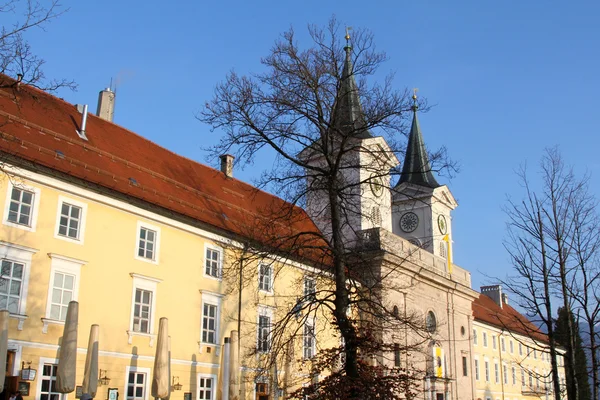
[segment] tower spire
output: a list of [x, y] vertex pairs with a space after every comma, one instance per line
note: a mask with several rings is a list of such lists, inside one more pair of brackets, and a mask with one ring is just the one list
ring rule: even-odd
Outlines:
[[332, 124], [336, 129], [344, 134], [353, 136], [359, 138], [371, 138], [373, 136], [366, 127], [364, 115], [360, 101], [358, 90], [353, 71], [351, 38], [350, 33], [352, 27], [347, 27], [345, 36], [346, 42], [346, 46], [344, 47], [345, 57], [340, 84], [333, 110], [332, 117]]
[[417, 97], [416, 93], [418, 89], [414, 89], [413, 98], [413, 104], [411, 108], [413, 112], [413, 118], [403, 167], [400, 179], [398, 185], [405, 182], [426, 187], [435, 188], [440, 186], [433, 175], [420, 128], [417, 116], [418, 106]]

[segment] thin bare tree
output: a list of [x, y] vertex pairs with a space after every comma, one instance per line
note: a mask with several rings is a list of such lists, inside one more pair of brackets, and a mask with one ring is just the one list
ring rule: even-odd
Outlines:
[[[547, 334], [551, 359], [554, 396], [560, 400], [561, 393], [556, 359], [557, 349], [554, 323], [558, 305], [572, 312], [576, 307], [574, 295], [583, 270], [589, 265], [597, 246], [589, 232], [590, 219], [596, 212], [596, 202], [587, 190], [588, 176], [578, 179], [572, 169], [565, 165], [557, 149], [547, 149], [540, 164], [541, 188], [534, 189], [524, 166], [517, 173], [525, 192], [524, 200], [519, 201], [510, 200], [505, 210], [508, 217], [508, 236], [504, 243], [515, 269], [515, 274], [507, 278], [503, 283], [516, 297], [534, 323], [540, 325]], [[570, 318], [567, 322], [567, 363], [576, 366], [573, 322]], [[569, 398], [578, 398], [578, 386], [576, 380], [570, 380], [574, 383], [568, 387]], [[587, 279], [593, 278], [588, 274]]]
[[[271, 358], [280, 364], [290, 357], [284, 354], [309, 318], [319, 312], [334, 326], [340, 340], [339, 346], [321, 350], [312, 362], [310, 374], [324, 374], [328, 377], [297, 392], [295, 396], [310, 395], [321, 399], [336, 398], [360, 399], [381, 398], [411, 398], [414, 387], [414, 375], [399, 367], [387, 368], [382, 360], [392, 354], [417, 350], [429, 337], [421, 315], [417, 318], [409, 311], [399, 313], [386, 299], [386, 292], [407, 290], [412, 283], [408, 275], [383, 286], [382, 281], [402, 270], [402, 260], [394, 265], [377, 264], [377, 249], [371, 248], [369, 238], [356, 222], [367, 218], [375, 228], [380, 223], [381, 216], [361, 206], [362, 191], [367, 185], [391, 198], [390, 169], [397, 154], [402, 152], [408, 112], [415, 106], [408, 90], [394, 90], [391, 75], [380, 84], [368, 85], [365, 78], [374, 74], [387, 57], [377, 50], [371, 33], [363, 30], [346, 31], [345, 40], [338, 22], [333, 18], [325, 29], [310, 25], [308, 29], [313, 45], [305, 50], [299, 47], [293, 29], [286, 31], [262, 61], [266, 72], [243, 77], [232, 71], [216, 88], [214, 96], [199, 114], [198, 119], [224, 132], [220, 142], [209, 150], [212, 156], [233, 152], [239, 165], [251, 163], [268, 149], [277, 157], [273, 168], [263, 173], [256, 183], [259, 188], [269, 188], [288, 202], [265, 204], [261, 215], [270, 217], [250, 221], [252, 228], [244, 236], [252, 239], [245, 248], [260, 257], [299, 260], [312, 267], [319, 283], [315, 292], [297, 295], [277, 318], [277, 325], [273, 327], [273, 352], [281, 351], [280, 359], [275, 353]], [[385, 331], [404, 332], [410, 330], [412, 339], [407, 347], [386, 343]], [[454, 168], [442, 150], [429, 155], [434, 168]], [[372, 132], [386, 136], [386, 143], [378, 142]], [[246, 274], [238, 269], [234, 274], [241, 281]], [[412, 256], [409, 250], [404, 256], [408, 259]], [[241, 263], [230, 263], [242, 269]]]
[[[2, 0], [0, 4], [0, 13], [3, 23], [0, 33], [0, 73], [10, 76], [19, 82], [35, 86], [41, 89], [51, 91], [64, 87], [72, 89], [76, 88], [74, 81], [65, 79], [46, 79], [43, 69], [45, 61], [36, 55], [26, 38], [28, 33], [36, 29], [43, 29], [54, 20], [68, 10], [62, 8], [58, 0], [43, 1], [31, 0]], [[15, 85], [15, 81], [2, 79], [0, 85], [4, 86]]]

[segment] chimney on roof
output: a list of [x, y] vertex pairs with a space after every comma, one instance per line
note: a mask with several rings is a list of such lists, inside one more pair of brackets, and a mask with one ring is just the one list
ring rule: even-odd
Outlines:
[[505, 301], [507, 303], [505, 295], [502, 293], [502, 289], [501, 285], [493, 285], [489, 286], [482, 286], [480, 289], [482, 294], [487, 296], [496, 302], [496, 304], [502, 308]]
[[112, 123], [114, 114], [115, 94], [109, 87], [99, 92], [97, 111], [97, 116]]
[[233, 172], [234, 156], [229, 154], [225, 154], [220, 156], [221, 164], [221, 171], [225, 176], [229, 178], [233, 177]]
[[502, 300], [503, 304], [508, 304], [506, 305], [510, 304], [508, 302], [508, 297], [506, 293], [502, 293]]

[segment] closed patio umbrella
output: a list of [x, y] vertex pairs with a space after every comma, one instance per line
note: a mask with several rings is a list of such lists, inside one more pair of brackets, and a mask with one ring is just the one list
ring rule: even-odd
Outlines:
[[153, 373], [152, 386], [151, 394], [154, 398], [167, 399], [170, 394], [170, 370], [168, 336], [168, 319], [163, 317], [164, 318], [160, 318], [159, 329]]
[[98, 381], [98, 362], [99, 340], [99, 325], [95, 324], [91, 326], [87, 353], [82, 388], [83, 394], [89, 395], [90, 398], [94, 398], [96, 394]]
[[3, 377], [0, 380], [0, 391], [4, 390], [4, 378], [3, 378], [6, 374], [6, 363], [8, 343], [8, 329], [9, 315], [10, 315], [8, 310], [2, 310], [0, 313], [0, 377]]
[[76, 367], [77, 345], [78, 313], [78, 302], [72, 300], [68, 306], [67, 314], [65, 322], [57, 369], [56, 384], [56, 390], [60, 393], [69, 393], [75, 390]]

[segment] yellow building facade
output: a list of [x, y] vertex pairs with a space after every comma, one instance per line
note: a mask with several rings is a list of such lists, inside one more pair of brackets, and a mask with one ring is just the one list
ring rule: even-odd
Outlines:
[[[482, 286], [482, 293], [474, 305], [474, 316], [472, 336], [472, 358], [477, 398], [483, 400], [528, 400], [553, 398], [550, 355], [546, 337], [536, 329], [526, 332], [525, 327], [533, 328], [530, 322], [508, 305], [507, 299], [500, 286]], [[560, 370], [559, 376], [563, 387], [565, 377], [563, 356], [559, 355], [557, 359]]]
[[[172, 392], [171, 399], [184, 398], [184, 393], [192, 393], [193, 398], [215, 398], [220, 391], [223, 340], [233, 330], [237, 330], [238, 296], [226, 295], [234, 289], [221, 275], [226, 251], [234, 251], [231, 240], [175, 221], [115, 199], [95, 193], [53, 178], [20, 169], [14, 169], [1, 181], [0, 191], [3, 195], [4, 212], [0, 248], [5, 289], [2, 295], [11, 312], [9, 347], [11, 354], [10, 375], [17, 376], [24, 366], [38, 370], [36, 379], [30, 382], [30, 397], [52, 400], [56, 394], [51, 389], [67, 306], [70, 300], [78, 300], [80, 307], [78, 347], [80, 352], [77, 382], [81, 383], [89, 330], [92, 324], [100, 324], [100, 376], [110, 378], [110, 382], [100, 388], [97, 397], [106, 398], [108, 388], [117, 388], [121, 398], [150, 400], [149, 380], [151, 376], [159, 318], [168, 317], [171, 340], [172, 374], [174, 382], [182, 385], [182, 390]], [[262, 344], [259, 329], [261, 316], [276, 319], [278, 302], [299, 297], [299, 282], [312, 279], [310, 269], [302, 266], [281, 268], [276, 262], [257, 266], [256, 285], [242, 292], [242, 348], [248, 353]], [[315, 353], [315, 349], [303, 348], [308, 359]], [[251, 383], [244, 390], [253, 391]]]

